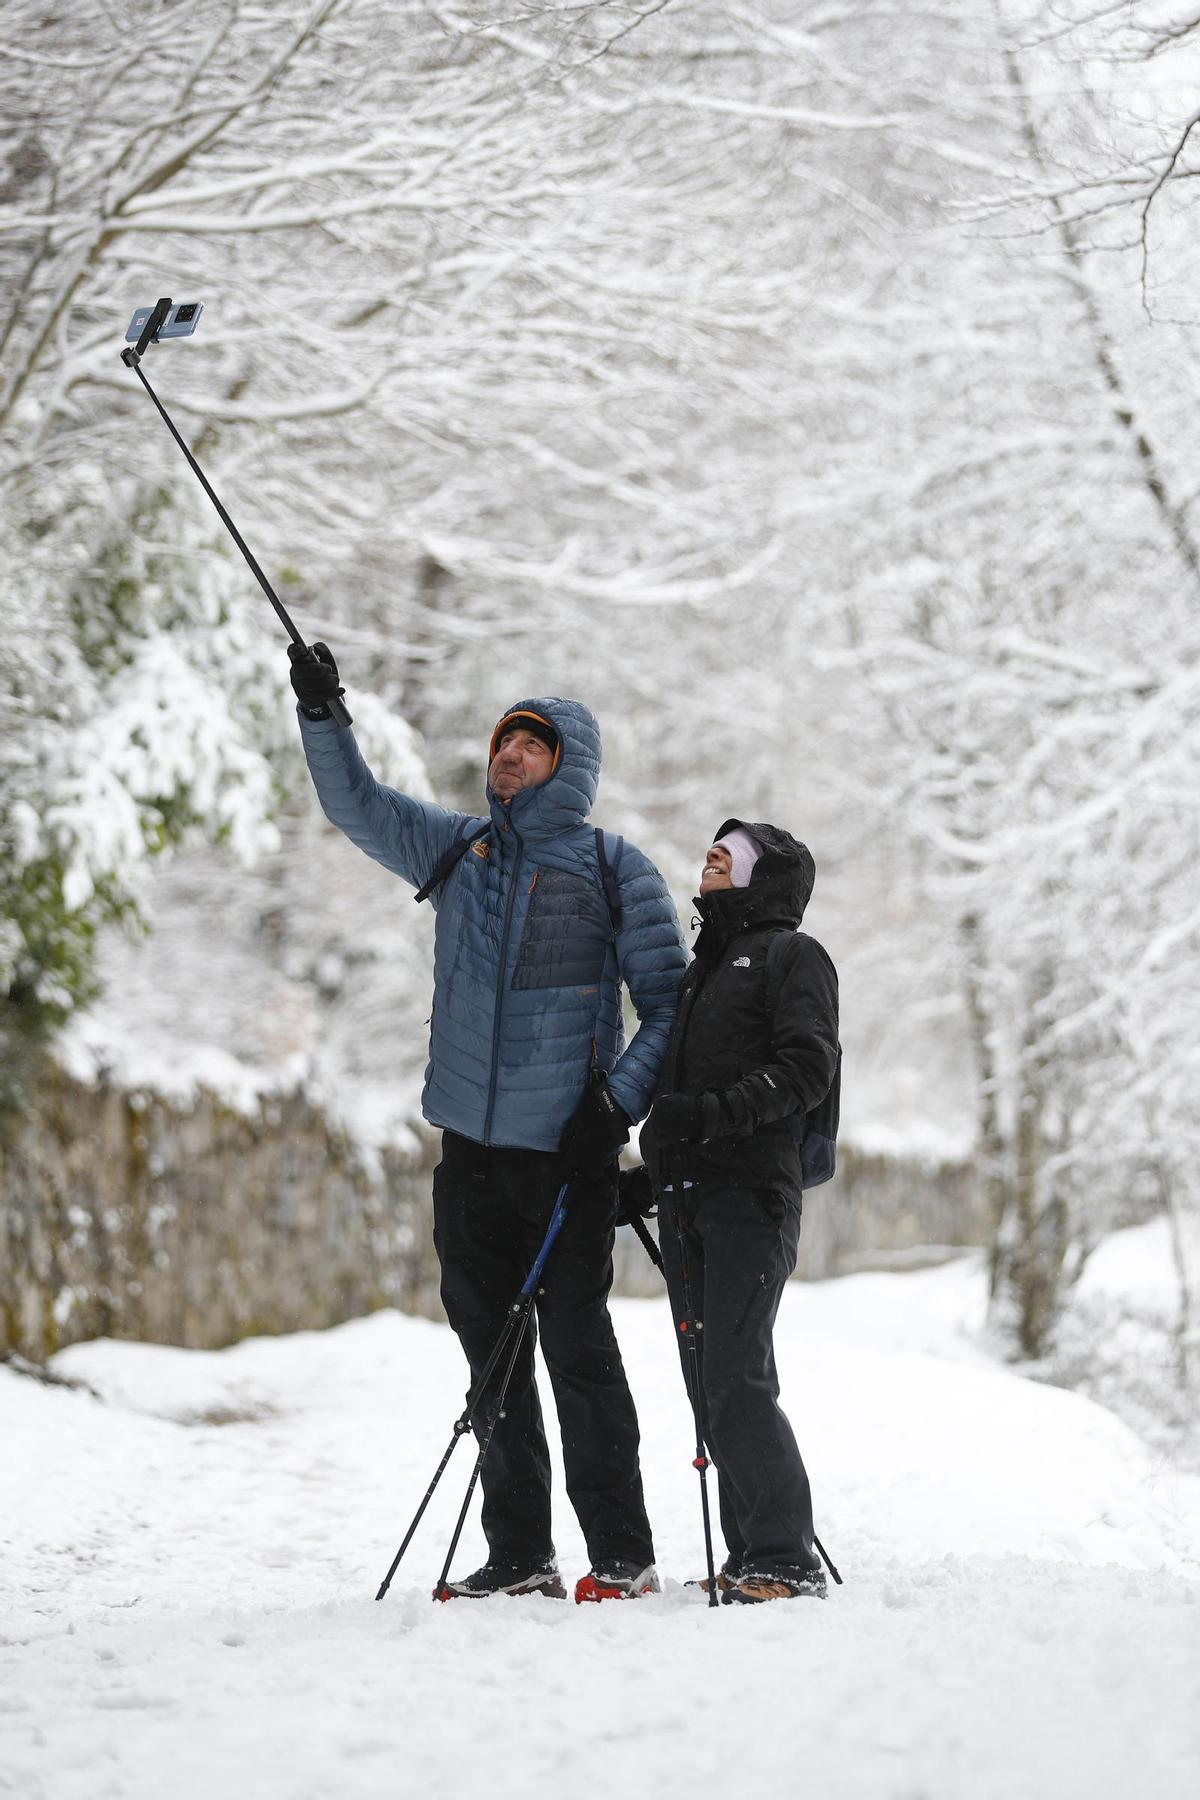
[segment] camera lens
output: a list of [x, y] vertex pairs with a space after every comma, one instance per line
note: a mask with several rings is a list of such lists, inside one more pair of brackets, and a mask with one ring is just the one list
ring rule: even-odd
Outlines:
[[194, 318], [196, 311], [196, 303], [190, 303], [178, 306], [176, 313], [176, 323], [188, 323]]

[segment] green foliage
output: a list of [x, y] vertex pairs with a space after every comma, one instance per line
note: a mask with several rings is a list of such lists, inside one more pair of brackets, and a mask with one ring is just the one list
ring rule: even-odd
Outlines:
[[146, 865], [194, 837], [246, 854], [271, 812], [278, 786], [261, 753], [278, 706], [233, 714], [225, 699], [240, 677], [253, 684], [258, 662], [253, 634], [227, 601], [228, 562], [212, 552], [212, 527], [158, 483], [133, 492], [123, 514], [84, 485], [58, 521], [67, 549], [54, 545], [43, 559], [29, 517], [4, 534], [10, 571], [24, 559], [25, 594], [0, 579], [0, 607], [12, 614], [2, 707], [10, 728], [0, 757], [0, 1055], [20, 1062], [22, 1045], [44, 1044], [97, 995], [98, 942], [105, 927], [143, 928], [140, 899]]
[[76, 1008], [89, 1002], [97, 992], [94, 965], [97, 933], [104, 924], [118, 924], [137, 929], [141, 924], [136, 903], [116, 876], [99, 880], [86, 903], [72, 908], [65, 899], [66, 858], [48, 855], [17, 869], [10, 864], [0, 879], [0, 907], [8, 924], [20, 938], [20, 950], [6, 989], [0, 997], [0, 1045], [18, 1039], [41, 1042], [59, 1029]]

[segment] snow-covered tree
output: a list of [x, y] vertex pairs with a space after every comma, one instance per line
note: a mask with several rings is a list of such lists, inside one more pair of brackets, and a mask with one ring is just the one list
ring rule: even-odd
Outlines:
[[[961, 108], [952, 163], [995, 173], [993, 192], [960, 183], [953, 253], [934, 218], [914, 219], [927, 250], [905, 279], [914, 326], [909, 378], [897, 363], [876, 423], [880, 441], [894, 447], [878, 480], [882, 504], [850, 598], [851, 644], [838, 659], [863, 678], [886, 735], [860, 727], [889, 809], [927, 850], [926, 884], [946, 923], [947, 971], [957, 968], [976, 1057], [982, 1173], [993, 1203], [995, 1298], [1026, 1354], [1046, 1348], [1062, 1289], [1096, 1237], [1126, 1211], [1150, 1204], [1173, 1142], [1191, 1137], [1188, 1111], [1168, 1118], [1161, 1098], [1197, 1054], [1194, 1017], [1171, 996], [1195, 950], [1195, 917], [1181, 874], [1196, 833], [1195, 705], [1198, 563], [1184, 470], [1191, 447], [1187, 376], [1153, 352], [1129, 261], [1096, 254], [1063, 195], [1064, 109], [1038, 99], [1053, 50], [1042, 44], [1035, 84], [1024, 45], [1002, 13], [992, 38], [980, 37], [980, 102]], [[959, 66], [948, 71], [947, 90], [969, 98]], [[1147, 1018], [1155, 1017], [1155, 1058], [1147, 1057]], [[1176, 1174], [1173, 1202], [1194, 1209]]]
[[128, 314], [163, 289], [206, 299], [204, 336], [146, 363], [301, 621], [337, 638], [367, 742], [396, 777], [418, 780], [404, 718], [430, 719], [429, 688], [463, 686], [462, 650], [520, 636], [530, 614], [561, 631], [581, 601], [666, 603], [758, 566], [769, 531], [767, 488], [746, 478], [721, 403], [737, 395], [736, 347], [777, 325], [782, 279], [770, 256], [713, 256], [710, 245], [750, 191], [738, 160], [720, 183], [699, 178], [730, 129], [711, 91], [773, 61], [747, 17], [729, 34], [716, 7], [702, 17], [721, 36], [710, 63], [682, 30], [634, 52], [641, 15], [599, 5], [528, 12], [321, 0], [294, 20], [225, 0], [153, 15], [131, 5], [49, 10], [31, 0], [7, 18], [8, 171], [3, 197], [5, 583], [15, 734], [2, 817], [10, 879], [4, 973], [11, 1004], [28, 1023], [51, 1027], [85, 992], [96, 924], [135, 909], [144, 860], [198, 830], [248, 855], [269, 846], [287, 724], [282, 661], [260, 602], [116, 350]]

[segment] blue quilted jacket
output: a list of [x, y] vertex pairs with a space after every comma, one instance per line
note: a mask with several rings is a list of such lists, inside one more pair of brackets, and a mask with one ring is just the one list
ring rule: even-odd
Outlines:
[[[434, 1003], [423, 1102], [426, 1119], [483, 1144], [554, 1150], [594, 1064], [607, 1072], [613, 1097], [632, 1121], [646, 1114], [661, 1068], [687, 958], [676, 912], [660, 873], [637, 848], [605, 834], [606, 853], [621, 894], [621, 928], [615, 939], [592, 828], [584, 823], [596, 793], [601, 761], [599, 726], [588, 709], [576, 701], [545, 697], [521, 701], [508, 712], [533, 711], [552, 721], [562, 748], [552, 776], [540, 786], [518, 792], [507, 807], [488, 789], [490, 817], [452, 811], [404, 795], [377, 782], [360, 754], [351, 729], [299, 716], [309, 767], [325, 814], [362, 850], [415, 887], [424, 885], [448, 850], [468, 833], [473, 843], [433, 898], [436, 918]], [[619, 991], [624, 978], [640, 1026], [626, 1049]]]

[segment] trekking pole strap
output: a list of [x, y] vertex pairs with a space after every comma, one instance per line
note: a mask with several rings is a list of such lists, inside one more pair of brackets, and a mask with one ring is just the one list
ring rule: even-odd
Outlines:
[[628, 1222], [648, 1255], [661, 1274], [665, 1272], [661, 1252], [640, 1214], [629, 1217]]

